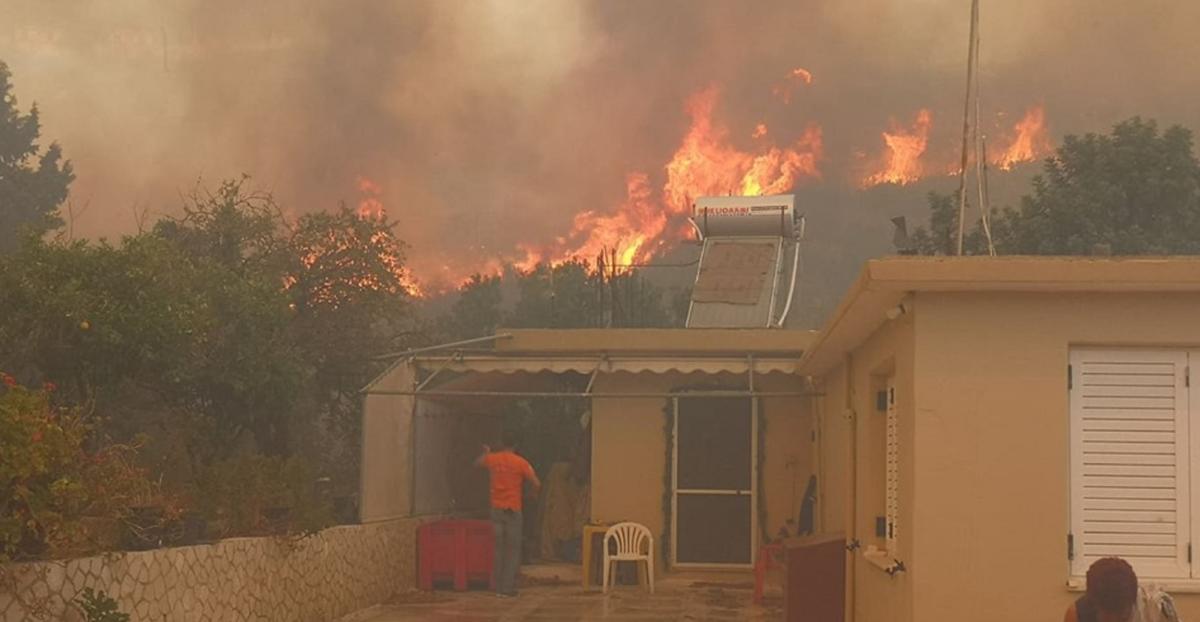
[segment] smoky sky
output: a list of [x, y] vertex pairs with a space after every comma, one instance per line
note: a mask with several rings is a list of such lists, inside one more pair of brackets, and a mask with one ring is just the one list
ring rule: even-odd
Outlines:
[[[506, 254], [518, 242], [549, 242], [569, 229], [575, 212], [612, 210], [623, 199], [626, 173], [645, 170], [656, 186], [689, 121], [682, 108], [689, 95], [712, 84], [722, 89], [717, 116], [747, 149], [754, 124], [764, 122], [780, 145], [796, 138], [809, 122], [822, 126], [827, 147], [819, 185], [849, 190], [864, 161], [882, 150], [880, 134], [893, 121], [908, 125], [919, 107], [934, 111], [929, 156], [950, 158], [961, 130], [968, 0], [861, 0], [856, 2], [476, 0], [413, 2], [275, 0], [249, 3], [222, 0], [47, 2], [0, 0], [0, 59], [9, 64], [22, 108], [36, 101], [42, 113], [44, 139], [60, 141], [79, 174], [72, 191], [76, 235], [114, 237], [135, 230], [137, 210], [174, 214], [182, 192], [246, 172], [294, 215], [358, 201], [357, 177], [375, 180], [420, 273]], [[1200, 128], [1200, 2], [1092, 0], [984, 0], [982, 8], [983, 116], [1000, 129], [1034, 104], [1044, 104], [1052, 135], [1103, 130], [1132, 114]], [[807, 68], [815, 78], [785, 106], [770, 91], [794, 66]]]

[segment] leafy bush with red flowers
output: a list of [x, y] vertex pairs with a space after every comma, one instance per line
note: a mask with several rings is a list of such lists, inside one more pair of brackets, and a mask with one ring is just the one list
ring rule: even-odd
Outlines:
[[101, 534], [114, 528], [122, 518], [131, 500], [148, 488], [149, 484], [143, 471], [134, 464], [137, 445], [107, 445], [96, 449], [93, 431], [80, 410], [53, 407], [50, 397], [54, 385], [46, 384], [39, 391], [26, 388], [9, 375], [0, 372], [0, 560], [52, 557], [84, 553], [103, 548], [107, 543], [97, 541]]

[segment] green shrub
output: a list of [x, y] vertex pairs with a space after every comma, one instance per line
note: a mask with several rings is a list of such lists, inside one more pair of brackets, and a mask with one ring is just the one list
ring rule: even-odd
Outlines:
[[107, 445], [97, 449], [88, 449], [96, 442], [84, 416], [78, 410], [53, 407], [50, 402], [51, 384], [40, 390], [31, 390], [18, 384], [11, 376], [0, 373], [0, 560], [83, 554], [97, 549], [95, 524], [120, 521], [130, 500], [146, 483], [145, 474], [132, 463], [136, 453], [135, 445]]
[[86, 622], [130, 622], [131, 615], [119, 611], [117, 602], [106, 594], [103, 590], [97, 593], [89, 587], [84, 589], [82, 595], [74, 601], [84, 614]]
[[210, 465], [201, 476], [197, 492], [201, 507], [216, 535], [223, 537], [232, 536], [304, 533], [314, 532], [333, 523], [331, 499], [321, 489], [316, 471], [305, 462], [295, 457], [286, 459], [249, 452], [243, 452], [233, 457]]

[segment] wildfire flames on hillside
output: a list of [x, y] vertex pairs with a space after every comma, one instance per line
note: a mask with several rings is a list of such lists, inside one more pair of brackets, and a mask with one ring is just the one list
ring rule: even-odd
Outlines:
[[[586, 210], [575, 214], [570, 229], [547, 244], [531, 240], [517, 245], [511, 252], [474, 265], [445, 265], [439, 276], [448, 288], [462, 285], [474, 275], [499, 276], [509, 267], [528, 272], [540, 263], [555, 265], [574, 260], [593, 263], [603, 254], [605, 262], [622, 272], [646, 263], [693, 234], [687, 220], [694, 200], [701, 196], [782, 194], [822, 177], [823, 146], [821, 125], [811, 121], [799, 135], [774, 140], [766, 123], [757, 123], [749, 133], [753, 143], [748, 146], [737, 145], [731, 128], [716, 116], [722, 90], [714, 85], [693, 94], [683, 108], [691, 121], [675, 152], [659, 172], [633, 171], [626, 174], [624, 201], [608, 210]], [[927, 149], [934, 118], [930, 109], [919, 109], [908, 127], [893, 121], [891, 129], [881, 132], [882, 147], [872, 171], [854, 183], [865, 188], [884, 184], [905, 185], [919, 181], [935, 171], [958, 170], [957, 163], [928, 161]], [[997, 148], [990, 164], [1002, 170], [1045, 156], [1051, 150], [1042, 106], [1034, 106], [1009, 130], [1000, 132], [993, 143]], [[383, 218], [380, 185], [362, 176], [356, 181], [361, 197], [357, 212], [364, 218]], [[812, 85], [813, 75], [798, 67], [773, 92], [782, 102], [789, 103], [797, 85]], [[412, 292], [425, 292], [417, 281], [410, 280]], [[661, 186], [654, 183], [655, 176], [666, 177]]]
[[1047, 133], [1044, 108], [1040, 105], [1029, 108], [1023, 118], [1014, 125], [1007, 147], [998, 152], [998, 156], [994, 158], [993, 164], [1003, 170], [1009, 170], [1017, 164], [1032, 161], [1044, 156], [1051, 151], [1052, 145]]
[[[968, 4], [938, 0], [911, 5], [884, 0], [820, 5], [774, 0], [755, 2], [498, 2], [258, 3], [183, 0], [160, 4], [149, 18], [138, 0], [114, 0], [99, 22], [77, 19], [66, 3], [22, 2], [19, 18], [0, 22], [0, 59], [10, 66], [21, 108], [40, 107], [43, 146], [57, 141], [75, 168], [68, 228], [79, 239], [118, 239], [142, 225], [125, 207], [132, 204], [175, 215], [180, 189], [250, 175], [252, 187], [270, 192], [292, 216], [327, 211], [344, 202], [374, 221], [384, 213], [408, 246], [405, 263], [430, 295], [452, 290], [473, 273], [498, 274], [573, 257], [594, 262], [603, 246], [619, 265], [682, 260], [690, 195], [795, 192], [821, 244], [850, 235], [844, 264], [822, 256], [819, 264], [836, 271], [886, 246], [887, 219], [866, 209], [921, 214], [926, 190], [953, 191], [960, 170]], [[1195, 72], [1130, 71], [1131, 67], [1166, 67], [1196, 55], [1192, 3], [1174, 3], [1168, 13], [1140, 10], [1132, 3], [989, 3], [981, 18], [983, 95], [979, 112], [997, 208], [1016, 197], [1033, 162], [1051, 154], [1051, 137], [1096, 132], [1133, 115], [1197, 127], [1198, 114], [1188, 98], [1163, 96], [1194, 91]], [[647, 272], [674, 288], [688, 280], [684, 270]], [[1091, 16], [1086, 28], [1060, 28], [1081, 13]], [[112, 136], [136, 136], [113, 150]], [[821, 274], [821, 288], [845, 277]], [[1095, 76], [1121, 75], [1118, 86]], [[1125, 46], [1093, 46], [1116, 39]]]
[[[453, 276], [456, 286], [468, 281], [473, 274], [500, 275], [507, 265], [526, 272], [540, 263], [555, 265], [574, 260], [593, 262], [603, 253], [607, 256], [615, 253], [615, 269], [620, 273], [644, 263], [692, 233], [687, 221], [694, 200], [701, 196], [783, 194], [807, 180], [821, 177], [818, 164], [822, 156], [822, 138], [820, 126], [810, 123], [801, 134], [782, 147], [766, 140], [766, 124], [757, 124], [754, 136], [761, 141], [754, 151], [740, 149], [731, 142], [731, 130], [713, 116], [721, 91], [711, 86], [693, 95], [685, 107], [692, 123], [671, 159], [664, 166], [667, 181], [657, 189], [646, 172], [636, 171], [627, 174], [625, 200], [607, 213], [587, 209], [575, 215], [571, 229], [549, 245], [521, 244], [512, 255], [487, 261], [483, 266], [468, 266]], [[358, 212], [363, 218], [382, 213], [377, 184], [360, 177], [358, 186], [362, 195]]]
[[923, 170], [922, 156], [926, 150], [929, 132], [932, 124], [932, 114], [927, 108], [918, 111], [912, 127], [907, 129], [893, 125], [893, 129], [882, 134], [886, 149], [883, 155], [883, 167], [877, 172], [868, 176], [863, 182], [863, 187], [889, 183], [903, 185], [914, 182], [921, 178]]

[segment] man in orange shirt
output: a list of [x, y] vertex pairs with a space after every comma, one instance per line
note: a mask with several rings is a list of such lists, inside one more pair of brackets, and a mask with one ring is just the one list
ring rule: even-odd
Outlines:
[[476, 461], [477, 465], [488, 469], [490, 477], [491, 516], [494, 528], [494, 577], [497, 594], [510, 597], [517, 595], [516, 579], [520, 561], [523, 527], [522, 502], [524, 480], [530, 481], [535, 495], [540, 488], [541, 484], [530, 464], [514, 452], [515, 442], [513, 436], [506, 432], [498, 450], [494, 451], [487, 445], [483, 445], [483, 453]]

